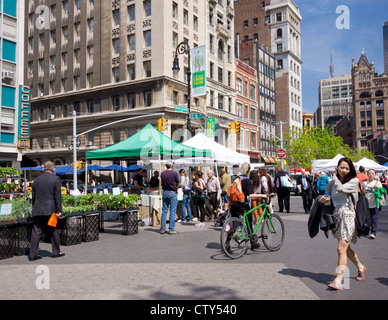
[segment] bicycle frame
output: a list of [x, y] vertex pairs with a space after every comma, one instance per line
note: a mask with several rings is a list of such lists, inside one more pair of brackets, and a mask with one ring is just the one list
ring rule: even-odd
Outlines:
[[[273, 226], [271, 217], [269, 213], [268, 214], [268, 209], [265, 202], [263, 202], [263, 203], [256, 207], [248, 211], [244, 212], [243, 217], [244, 222], [243, 229], [243, 231], [246, 225], [248, 228], [248, 235], [257, 234], [258, 229], [261, 225], [262, 219], [264, 219], [266, 215], [267, 216], [270, 222], [272, 230], [276, 233], [274, 226]], [[248, 222], [248, 214], [252, 213], [254, 211], [263, 206], [264, 206], [262, 215], [261, 215], [253, 232], [252, 233], [251, 227]], [[243, 240], [248, 240], [251, 238], [239, 237]], [[271, 232], [270, 228], [268, 225], [269, 232]], [[244, 234], [244, 232], [241, 233]]]

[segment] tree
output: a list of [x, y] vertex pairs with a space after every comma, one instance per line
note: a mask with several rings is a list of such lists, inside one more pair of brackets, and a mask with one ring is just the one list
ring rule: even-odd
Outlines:
[[322, 159], [333, 159], [338, 153], [350, 158], [354, 163], [365, 157], [374, 160], [373, 154], [368, 151], [359, 149], [355, 150], [351, 149], [348, 145], [343, 143], [343, 139], [338, 136], [333, 136], [333, 128], [329, 126], [323, 130], [320, 126], [314, 127], [302, 133], [291, 131], [289, 136], [290, 138], [287, 147], [287, 159], [291, 167], [298, 168], [310, 168], [313, 160]]

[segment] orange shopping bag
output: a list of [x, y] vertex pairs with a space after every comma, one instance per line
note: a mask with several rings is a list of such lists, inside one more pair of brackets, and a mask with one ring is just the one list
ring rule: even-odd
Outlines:
[[54, 227], [58, 226], [57, 225], [57, 219], [58, 221], [56, 214], [57, 213], [52, 213], [52, 214], [48, 222], [48, 225]]

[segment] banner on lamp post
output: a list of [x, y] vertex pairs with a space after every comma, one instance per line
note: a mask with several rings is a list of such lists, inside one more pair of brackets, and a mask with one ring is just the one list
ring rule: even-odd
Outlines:
[[204, 44], [203, 46], [195, 47], [191, 49], [191, 71], [192, 75], [191, 88], [191, 97], [203, 96], [206, 95], [206, 47]]
[[210, 138], [214, 138], [215, 136], [215, 118], [213, 117], [211, 118], [207, 118], [206, 121], [206, 136]]

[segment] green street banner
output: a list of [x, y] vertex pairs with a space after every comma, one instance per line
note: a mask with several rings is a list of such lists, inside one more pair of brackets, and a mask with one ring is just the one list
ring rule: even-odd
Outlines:
[[215, 118], [213, 117], [211, 118], [207, 118], [206, 129], [206, 136], [210, 138], [214, 138], [215, 136]]
[[191, 96], [194, 97], [202, 96], [206, 95], [206, 47], [204, 44], [203, 46], [195, 47], [191, 49], [191, 70], [192, 74], [191, 89]]

